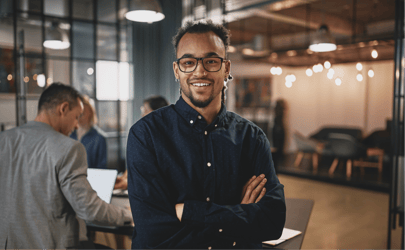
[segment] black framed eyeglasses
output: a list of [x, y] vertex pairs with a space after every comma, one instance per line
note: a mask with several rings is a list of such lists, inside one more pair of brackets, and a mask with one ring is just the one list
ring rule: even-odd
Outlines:
[[190, 73], [194, 71], [197, 67], [198, 65], [198, 61], [201, 60], [203, 66], [206, 71], [211, 72], [217, 72], [221, 69], [224, 58], [218, 57], [206, 57], [202, 58], [184, 57], [185, 58], [180, 58], [176, 60], [180, 70], [181, 71], [185, 73]]

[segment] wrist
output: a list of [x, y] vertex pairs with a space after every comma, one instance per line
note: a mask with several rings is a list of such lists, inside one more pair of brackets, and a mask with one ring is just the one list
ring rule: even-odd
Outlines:
[[175, 207], [177, 217], [179, 220], [180, 222], [182, 217], [184, 207], [184, 203], [178, 203], [180, 204], [176, 204]]

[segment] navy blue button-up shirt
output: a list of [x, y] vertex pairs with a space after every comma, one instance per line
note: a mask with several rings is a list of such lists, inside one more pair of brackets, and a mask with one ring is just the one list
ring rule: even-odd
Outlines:
[[[224, 104], [215, 120], [209, 126], [202, 116], [180, 97], [176, 104], [159, 109], [146, 116], [133, 125], [129, 132], [127, 149], [128, 179], [129, 196], [135, 227], [131, 248], [262, 248], [261, 241], [276, 239], [280, 236], [284, 225], [286, 212], [283, 187], [276, 176], [271, 156], [270, 145], [263, 131], [251, 122], [232, 112], [227, 112]], [[240, 204], [243, 185], [254, 175], [258, 176], [263, 173], [269, 181], [265, 184], [266, 194], [258, 203], [248, 204]], [[177, 219], [175, 207], [179, 203], [185, 203], [181, 222]]]

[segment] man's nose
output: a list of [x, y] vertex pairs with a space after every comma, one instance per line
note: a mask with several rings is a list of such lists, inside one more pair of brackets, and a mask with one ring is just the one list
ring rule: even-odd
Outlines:
[[78, 128], [78, 121], [76, 120], [75, 122], [74, 129], [77, 130]]
[[205, 68], [203, 66], [203, 61], [201, 60], [199, 60], [197, 64], [197, 66], [193, 73], [195, 74], [193, 75], [199, 76], [203, 76], [207, 74]]

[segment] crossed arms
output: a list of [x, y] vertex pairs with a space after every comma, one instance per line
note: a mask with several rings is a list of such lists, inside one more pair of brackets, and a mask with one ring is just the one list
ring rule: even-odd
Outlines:
[[[241, 204], [246, 204], [255, 203], [259, 202], [266, 192], [266, 188], [264, 186], [267, 181], [264, 174], [262, 174], [257, 177], [256, 176], [252, 176], [249, 180], [244, 186], [242, 192], [241, 199]], [[181, 219], [183, 212], [184, 207], [184, 203], [179, 203], [175, 205], [175, 206], [177, 218], [181, 221]]]
[[[252, 161], [252, 173], [255, 175], [241, 186], [242, 194], [237, 194], [238, 202], [225, 205], [211, 201], [207, 202], [199, 190], [191, 190], [194, 182], [183, 168], [170, 161], [174, 159], [159, 158], [161, 154], [157, 153], [152, 139], [144, 129], [137, 130], [136, 124], [129, 133], [127, 150], [128, 164], [128, 185], [129, 195], [135, 226], [132, 248], [193, 248], [202, 246], [210, 241], [232, 241], [258, 243], [267, 240], [277, 239], [281, 234], [285, 220], [285, 207], [283, 187], [279, 182], [272, 167], [270, 147], [267, 140], [260, 140], [256, 146], [255, 159], [266, 159], [259, 161]], [[220, 191], [226, 193], [226, 189]]]

